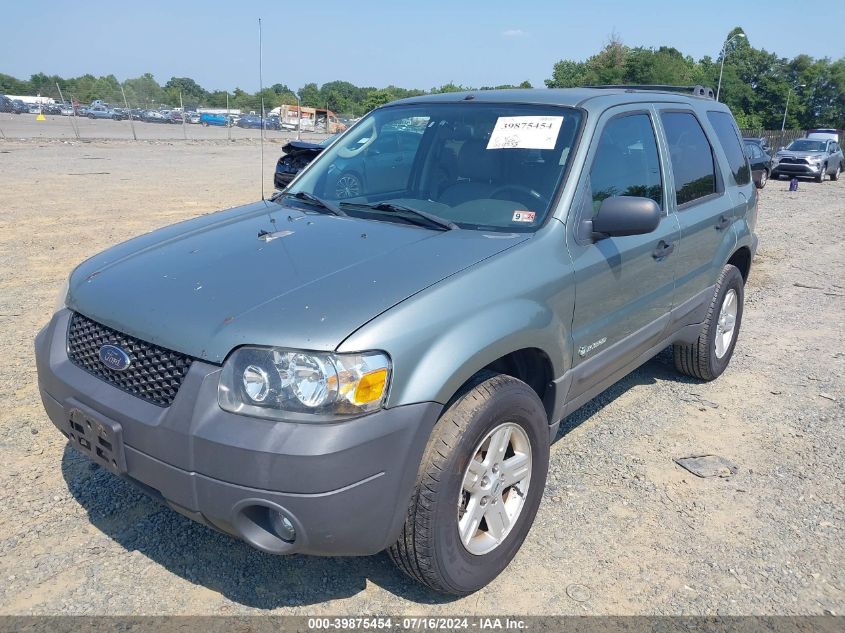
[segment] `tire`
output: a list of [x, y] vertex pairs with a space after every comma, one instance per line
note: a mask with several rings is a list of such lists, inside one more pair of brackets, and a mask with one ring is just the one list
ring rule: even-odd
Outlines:
[[838, 180], [841, 173], [841, 163], [840, 163], [833, 174], [830, 174], [830, 180], [832, 181], [836, 181]]
[[759, 184], [756, 185], [758, 189], [763, 189], [766, 185], [768, 181], [769, 175], [768, 170], [764, 169], [761, 174]]
[[343, 172], [338, 178], [335, 184], [335, 199], [352, 198], [360, 195], [362, 188], [362, 182], [360, 176], [353, 172]]
[[[391, 559], [408, 576], [439, 592], [455, 595], [467, 595], [485, 586], [505, 569], [522, 544], [534, 520], [545, 486], [549, 456], [549, 429], [546, 413], [538, 396], [526, 383], [509, 376], [485, 371], [477, 375], [452, 402], [435, 425], [420, 466], [416, 487], [400, 537], [388, 550]], [[504, 430], [510, 432], [503, 464], [521, 462], [519, 486], [506, 486], [507, 467], [478, 459], [481, 455], [490, 456], [488, 440]], [[514, 509], [514, 515], [499, 525], [508, 525], [497, 540], [486, 522], [491, 509], [491, 517], [502, 517]], [[469, 545], [458, 531], [463, 519]], [[466, 485], [470, 477], [477, 492], [470, 494]], [[483, 474], [468, 471], [471, 460]]]
[[814, 177], [815, 182], [820, 183], [822, 183], [824, 179], [825, 173], [826, 175], [827, 166], [825, 165], [820, 171], [818, 175]]
[[[744, 296], [744, 281], [742, 275], [735, 266], [728, 264], [723, 268], [716, 285], [716, 289], [698, 338], [695, 342], [688, 344], [673, 344], [673, 351], [675, 367], [680, 373], [706, 381], [711, 381], [719, 377], [728, 366], [736, 344], [742, 320]], [[724, 338], [723, 326], [730, 320], [722, 320], [724, 308], [728, 306], [727, 297], [733, 292], [734, 315], [729, 341]], [[716, 337], [722, 337], [718, 342]], [[730, 310], [725, 314], [730, 315]]]

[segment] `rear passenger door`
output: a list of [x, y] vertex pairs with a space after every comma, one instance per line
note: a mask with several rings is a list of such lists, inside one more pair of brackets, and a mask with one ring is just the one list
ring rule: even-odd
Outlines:
[[[732, 225], [738, 215], [737, 208], [743, 201], [731, 199], [726, 190], [725, 181], [711, 141], [705, 131], [705, 126], [692, 109], [680, 108], [676, 104], [669, 107], [658, 107], [664, 145], [667, 150], [671, 175], [668, 179], [669, 202], [677, 217], [680, 227], [680, 243], [675, 261], [676, 271], [674, 305], [683, 313], [711, 297], [713, 286], [736, 241]], [[747, 170], [747, 161], [740, 147], [742, 160]], [[733, 241], [727, 248], [722, 244]]]
[[[653, 112], [642, 106], [629, 106], [613, 109], [603, 114], [596, 129], [570, 217], [569, 248], [575, 270], [576, 302], [572, 327], [574, 350], [573, 366], [582, 368], [570, 387], [570, 397], [575, 397], [607, 377], [656, 343], [663, 333], [672, 305], [675, 257], [671, 249], [678, 247], [679, 233], [675, 218], [667, 212], [664, 181], [655, 129]], [[650, 234], [608, 238], [595, 241], [580, 232], [580, 227], [598, 214], [602, 201], [611, 196], [634, 196], [652, 198], [664, 212], [658, 228]]]

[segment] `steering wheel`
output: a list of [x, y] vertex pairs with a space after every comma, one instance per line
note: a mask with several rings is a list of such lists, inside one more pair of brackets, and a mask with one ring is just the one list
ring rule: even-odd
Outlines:
[[489, 195], [490, 198], [495, 198], [503, 192], [508, 191], [516, 192], [520, 194], [531, 202], [526, 206], [532, 206], [534, 203], [539, 202], [544, 206], [549, 206], [550, 200], [542, 195], [526, 186], [515, 184], [508, 184], [499, 187], [492, 191]]
[[353, 147], [358, 143], [353, 143], [352, 146], [344, 142], [342, 147], [338, 147], [337, 155], [342, 158], [353, 158], [361, 154], [375, 141], [378, 136], [378, 132], [372, 119], [371, 118], [365, 128], [355, 131], [366, 134], [369, 128], [370, 135], [359, 147]]

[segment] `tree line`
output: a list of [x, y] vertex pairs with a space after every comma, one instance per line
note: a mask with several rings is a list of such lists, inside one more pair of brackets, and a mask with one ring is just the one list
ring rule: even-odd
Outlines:
[[[265, 109], [269, 110], [283, 104], [297, 105], [297, 94], [285, 84], [278, 83], [253, 94], [236, 87], [231, 93], [223, 90], [206, 90], [193, 79], [186, 77], [173, 77], [161, 86], [150, 72], [121, 82], [113, 75], [97, 77], [90, 74], [72, 78], [36, 73], [25, 81], [0, 72], [0, 94], [43, 96], [70, 101], [74, 99], [85, 105], [98, 98], [118, 107], [124, 104], [124, 92], [129, 106], [151, 109], [164, 105], [175, 107], [182, 103], [186, 109], [201, 107], [239, 109], [243, 111], [260, 111], [263, 99]], [[390, 85], [384, 88], [354, 86], [351, 82], [337, 80], [323, 84], [307, 83], [298, 90], [302, 105], [329, 109], [342, 115], [360, 116], [374, 108], [397, 99], [430, 93], [462, 91], [476, 89], [450, 83], [428, 90], [404, 88]], [[517, 85], [483, 86], [481, 90], [508, 88], [532, 88], [531, 83], [525, 81]]]
[[[740, 127], [746, 129], [781, 129], [788, 97], [789, 103], [785, 126], [789, 129], [806, 129], [816, 127], [845, 128], [845, 57], [834, 60], [826, 58], [818, 59], [802, 54], [790, 59], [778, 57], [775, 53], [753, 47], [740, 27], [736, 27], [727, 34], [720, 99], [730, 107]], [[705, 85], [717, 89], [722, 58], [721, 50], [716, 59], [706, 56], [697, 61], [672, 47], [647, 48], [626, 46], [617, 35], [613, 35], [605, 46], [596, 54], [584, 61], [561, 60], [554, 65], [552, 77], [545, 81], [546, 87], [555, 88], [608, 84]]]
[[[115, 105], [123, 104], [123, 91], [131, 107], [154, 108], [164, 105], [175, 107], [182, 103], [186, 108], [207, 107], [223, 108], [227, 106], [245, 111], [260, 111], [262, 99], [267, 110], [283, 104], [297, 104], [297, 92], [303, 105], [329, 109], [342, 115], [359, 116], [378, 106], [396, 99], [431, 93], [504, 88], [532, 88], [529, 81], [511, 85], [471, 87], [448, 83], [428, 90], [397, 87], [360, 87], [346, 81], [333, 81], [322, 84], [307, 83], [295, 92], [284, 83], [276, 83], [260, 92], [250, 93], [239, 88], [230, 91], [205, 89], [190, 77], [172, 77], [162, 87], [151, 73], [120, 81], [113, 75], [97, 77], [90, 74], [72, 78], [37, 73], [24, 80], [0, 73], [0, 94], [59, 96], [58, 84], [67, 100], [73, 98], [85, 104], [99, 98]], [[813, 127], [845, 127], [845, 59], [816, 59], [804, 54], [788, 59], [753, 46], [738, 26], [727, 34], [720, 99], [730, 106], [741, 128], [760, 129], [780, 129], [787, 100], [789, 104], [786, 128], [805, 129]], [[544, 80], [548, 88], [559, 88], [605, 84], [649, 84], [717, 86], [722, 59], [721, 52], [714, 58], [706, 56], [696, 60], [672, 47], [629, 47], [613, 34], [601, 50], [584, 61], [562, 59], [553, 66], [551, 78]]]

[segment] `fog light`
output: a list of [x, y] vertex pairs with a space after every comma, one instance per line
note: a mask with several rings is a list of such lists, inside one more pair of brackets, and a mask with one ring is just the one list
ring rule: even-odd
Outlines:
[[294, 542], [296, 538], [296, 531], [291, 521], [284, 515], [276, 511], [271, 510], [269, 511], [271, 526], [277, 535], [283, 540], [290, 543]]

